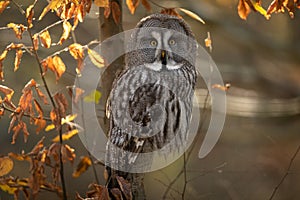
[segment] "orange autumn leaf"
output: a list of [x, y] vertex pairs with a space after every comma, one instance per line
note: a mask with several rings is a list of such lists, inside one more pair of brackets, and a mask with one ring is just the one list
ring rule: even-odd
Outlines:
[[38, 20], [40, 20], [51, 10], [55, 10], [59, 8], [64, 2], [66, 0], [52, 0], [50, 1], [49, 2], [49, 3], [43, 10]]
[[40, 105], [37, 101], [35, 98], [33, 102], [34, 102], [35, 109], [38, 113], [38, 118], [42, 119], [44, 114], [42, 109]]
[[33, 148], [30, 153], [33, 154], [38, 154], [40, 151], [44, 146], [44, 141], [45, 137], [42, 137]]
[[77, 43], [74, 43], [69, 46], [69, 52], [73, 57], [73, 58], [77, 60], [77, 67], [76, 71], [80, 72], [80, 74], [83, 68], [83, 63], [84, 51], [84, 47], [81, 45]]
[[23, 51], [21, 49], [17, 49], [19, 50], [16, 50], [16, 54], [14, 64], [14, 72], [17, 71], [21, 62], [21, 58], [23, 54]]
[[48, 30], [46, 30], [42, 32], [39, 36], [40, 39], [42, 44], [45, 48], [50, 48], [51, 44], [51, 37]]
[[34, 119], [34, 124], [35, 124], [37, 128], [36, 129], [36, 133], [38, 133], [43, 130], [46, 126], [47, 122], [46, 124], [46, 120], [42, 119]]
[[50, 69], [55, 72], [57, 82], [61, 77], [64, 72], [65, 72], [66, 68], [65, 64], [63, 62], [59, 56], [55, 56], [52, 61], [53, 69], [51, 67]]
[[173, 8], [164, 8], [166, 9], [162, 9], [161, 12], [163, 14], [165, 14], [173, 16], [177, 16], [178, 18], [182, 18], [182, 16]]
[[20, 98], [19, 103], [20, 104], [18, 104], [21, 109], [25, 112], [27, 111], [31, 111], [32, 105], [32, 98], [33, 100], [32, 90], [26, 90], [26, 92], [25, 90]]
[[6, 58], [8, 51], [6, 48], [1, 54], [0, 57], [0, 62], [4, 60]]
[[46, 106], [47, 105], [49, 104], [47, 98], [43, 92], [37, 87], [35, 87], [36, 93], [37, 91], [38, 96], [43, 102]]
[[13, 91], [12, 89], [7, 87], [8, 86], [0, 85], [0, 93], [1, 91], [4, 95], [5, 93], [5, 99], [6, 97], [8, 101], [11, 101], [11, 99], [14, 93], [14, 89]]
[[143, 5], [148, 12], [152, 11], [151, 10], [151, 7], [148, 1], [149, 0], [141, 0], [142, 5]]
[[38, 34], [34, 34], [32, 37], [33, 41], [33, 45], [35, 46], [33, 46], [34, 50], [38, 50], [39, 41], [38, 38]]
[[72, 176], [75, 178], [79, 177], [80, 175], [86, 171], [88, 171], [86, 170], [90, 167], [88, 166], [91, 166], [92, 162], [90, 158], [86, 156], [82, 157], [81, 158], [79, 164], [78, 164], [76, 169], [73, 173]]
[[[62, 141], [65, 141], [71, 139], [71, 138], [79, 133], [78, 129], [74, 129], [72, 130], [67, 132], [62, 135]], [[58, 136], [57, 136], [51, 140], [53, 141], [51, 142], [58, 142], [60, 141], [60, 137]]]
[[1, 13], [5, 10], [8, 5], [9, 5], [10, 1], [6, 0], [8, 1], [4, 0], [6, 1], [0, 1], [0, 13]]
[[19, 49], [23, 47], [25, 45], [21, 43], [19, 44], [9, 43], [11, 44], [7, 45], [6, 49], [8, 50], [15, 49]]
[[63, 33], [58, 43], [58, 44], [62, 44], [66, 39], [68, 39], [69, 36], [72, 29], [72, 26], [66, 19], [63, 23]]
[[30, 5], [26, 10], [26, 17], [29, 29], [30, 28], [32, 28], [33, 24], [32, 24], [34, 13], [34, 8], [33, 10], [34, 6], [35, 5]]
[[212, 88], [214, 88], [224, 91], [228, 91], [228, 90], [231, 86], [232, 85], [228, 83], [224, 85], [216, 84], [212, 85]]
[[205, 40], [205, 45], [208, 49], [209, 47], [210, 53], [212, 50], [212, 40], [211, 39], [210, 32], [207, 32], [207, 38]]
[[109, 5], [109, 0], [94, 0], [94, 4], [99, 7], [108, 7]]
[[105, 7], [104, 10], [104, 17], [107, 19], [110, 15], [111, 11], [111, 7], [109, 6], [110, 7]]
[[25, 160], [29, 161], [30, 159], [31, 158], [27, 155], [23, 154], [18, 154], [11, 152], [9, 154], [8, 152], [8, 156], [11, 158], [15, 159], [19, 161], [24, 161]]
[[140, 0], [126, 0], [126, 3], [129, 10], [131, 14], [135, 14], [134, 13], [136, 9], [139, 4]]
[[31, 79], [24, 87], [22, 91], [23, 93], [28, 90], [30, 90], [32, 88], [37, 87], [37, 84], [35, 80], [33, 79]]
[[114, 21], [116, 24], [119, 24], [121, 19], [121, 10], [119, 4], [116, 2], [112, 2], [111, 5], [111, 10]]
[[56, 93], [54, 96], [54, 99], [56, 103], [58, 108], [60, 118], [61, 117], [66, 117], [66, 111], [68, 107], [68, 102], [64, 94], [60, 93]]
[[15, 34], [18, 39], [22, 39], [22, 35], [23, 33], [27, 28], [22, 24], [9, 23], [8, 25], [7, 23], [7, 27], [12, 28], [15, 33]]
[[9, 173], [13, 168], [13, 164], [14, 165], [12, 160], [7, 156], [3, 157], [1, 157], [0, 160], [0, 177], [5, 175]]

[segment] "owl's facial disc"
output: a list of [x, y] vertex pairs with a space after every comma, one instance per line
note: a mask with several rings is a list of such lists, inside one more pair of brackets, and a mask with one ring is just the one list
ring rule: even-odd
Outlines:
[[174, 70], [178, 69], [183, 65], [182, 63], [178, 63], [173, 59], [172, 46], [176, 45], [176, 41], [172, 38], [172, 32], [170, 31], [158, 32], [154, 31], [150, 33], [153, 38], [153, 41], [151, 41], [151, 44], [155, 50], [154, 57], [154, 61], [155, 62], [146, 64], [146, 67], [156, 71], [167, 70]]

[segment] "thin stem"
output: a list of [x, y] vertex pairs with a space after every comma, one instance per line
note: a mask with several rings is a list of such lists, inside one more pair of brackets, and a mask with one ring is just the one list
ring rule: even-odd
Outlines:
[[[3, 104], [2, 103], [1, 108], [2, 108], [7, 111], [11, 113], [18, 114], [18, 113], [14, 111], [14, 110], [7, 107]], [[28, 117], [33, 119], [37, 119], [39, 118], [32, 115], [24, 113], [23, 116]], [[51, 117], [43, 117], [44, 120], [49, 121], [53, 121], [49, 118]]]
[[182, 194], [182, 200], [186, 199], [185, 198], [185, 194], [186, 188], [188, 182], [187, 181], [187, 177], [186, 164], [187, 160], [186, 162], [186, 153], [184, 153], [183, 156], [183, 170], [184, 180], [184, 184]]
[[18, 8], [20, 13], [23, 15], [25, 15], [25, 10], [18, 4], [13, 0], [10, 1], [13, 2], [14, 5]]
[[287, 169], [285, 173], [278, 184], [277, 185], [274, 189], [269, 199], [270, 200], [272, 200], [276, 194], [281, 185], [289, 174], [290, 172], [290, 170], [294, 161], [294, 160], [298, 154], [300, 150], [300, 144], [297, 148], [290, 161]]
[[66, 20], [60, 20], [46, 27], [37, 33], [38, 35], [51, 28], [59, 24], [60, 24]]
[[166, 9], [166, 7], [162, 6], [151, 0], [149, 0], [149, 2], [156, 6], [161, 8]]
[[[186, 169], [182, 169], [173, 180], [173, 181], [170, 182], [169, 186], [164, 193], [162, 198], [165, 200], [169, 192], [172, 187], [177, 181], [184, 172], [185, 170]], [[204, 104], [203, 111], [203, 120], [199, 127], [199, 130], [201, 130], [204, 124], [205, 118], [206, 120], [207, 112], [207, 107], [208, 103], [209, 91], [207, 91], [207, 93]], [[192, 145], [187, 154], [187, 157], [185, 152], [184, 155], [186, 157], [185, 162], [189, 162], [188, 161], [190, 157], [192, 152], [196, 145], [196, 143], [198, 140], [200, 136], [199, 135], [201, 134], [197, 134], [192, 144]]]

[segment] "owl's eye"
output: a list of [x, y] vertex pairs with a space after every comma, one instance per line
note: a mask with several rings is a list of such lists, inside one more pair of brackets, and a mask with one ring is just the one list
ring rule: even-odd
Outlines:
[[171, 45], [175, 45], [176, 43], [176, 41], [172, 39], [170, 40], [169, 41], [170, 46]]
[[155, 40], [151, 40], [150, 43], [151, 46], [157, 46], [157, 41]]

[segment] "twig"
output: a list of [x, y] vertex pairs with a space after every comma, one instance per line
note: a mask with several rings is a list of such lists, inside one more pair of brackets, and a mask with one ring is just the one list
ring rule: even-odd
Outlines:
[[60, 20], [46, 27], [37, 33], [36, 34], [40, 35], [40, 34], [49, 29], [65, 21], [66, 20]]
[[11, 0], [15, 6], [19, 9], [19, 12], [23, 15], [25, 15], [25, 12], [23, 8], [13, 0]]
[[[170, 186], [168, 185], [162, 181], [158, 179], [155, 178], [154, 180], [158, 181], [158, 182], [167, 187]], [[179, 194], [181, 194], [181, 192], [173, 188], [170, 189]]]
[[[2, 103], [1, 108], [2, 108], [7, 111], [13, 113], [18, 114], [18, 113], [14, 111], [14, 110], [7, 107], [3, 104]], [[38, 117], [33, 116], [29, 114], [24, 113], [23, 116], [35, 119], [38, 119]], [[49, 118], [51, 117], [43, 117], [44, 120], [49, 121], [53, 121]]]
[[281, 185], [289, 174], [290, 174], [290, 170], [292, 166], [294, 160], [298, 154], [300, 150], [300, 145], [299, 145], [296, 150], [291, 159], [290, 160], [288, 167], [285, 173], [278, 184], [277, 185], [274, 189], [269, 199], [270, 200], [272, 200], [276, 194], [276, 193], [280, 187]]
[[160, 8], [166, 9], [166, 7], [162, 6], [151, 0], [149, 0], [149, 2], [156, 6]]
[[[182, 169], [173, 180], [174, 181], [170, 182], [169, 186], [164, 193], [162, 198], [165, 200], [169, 192], [172, 187], [177, 181], [183, 173], [184, 173], [185, 169]], [[204, 122], [206, 118], [207, 114], [206, 114], [208, 102], [209, 92], [208, 90], [207, 93], [204, 104], [203, 111], [204, 111], [203, 116], [204, 114], [203, 120], [199, 127], [199, 130], [201, 130], [204, 124]], [[186, 157], [185, 162], [189, 162], [188, 161], [190, 157], [192, 152], [196, 145], [195, 145], [198, 140], [200, 136], [199, 135], [201, 134], [197, 134], [188, 153], [187, 152], [187, 157], [185, 152], [184, 155]], [[185, 190], [184, 191], [185, 193]]]

